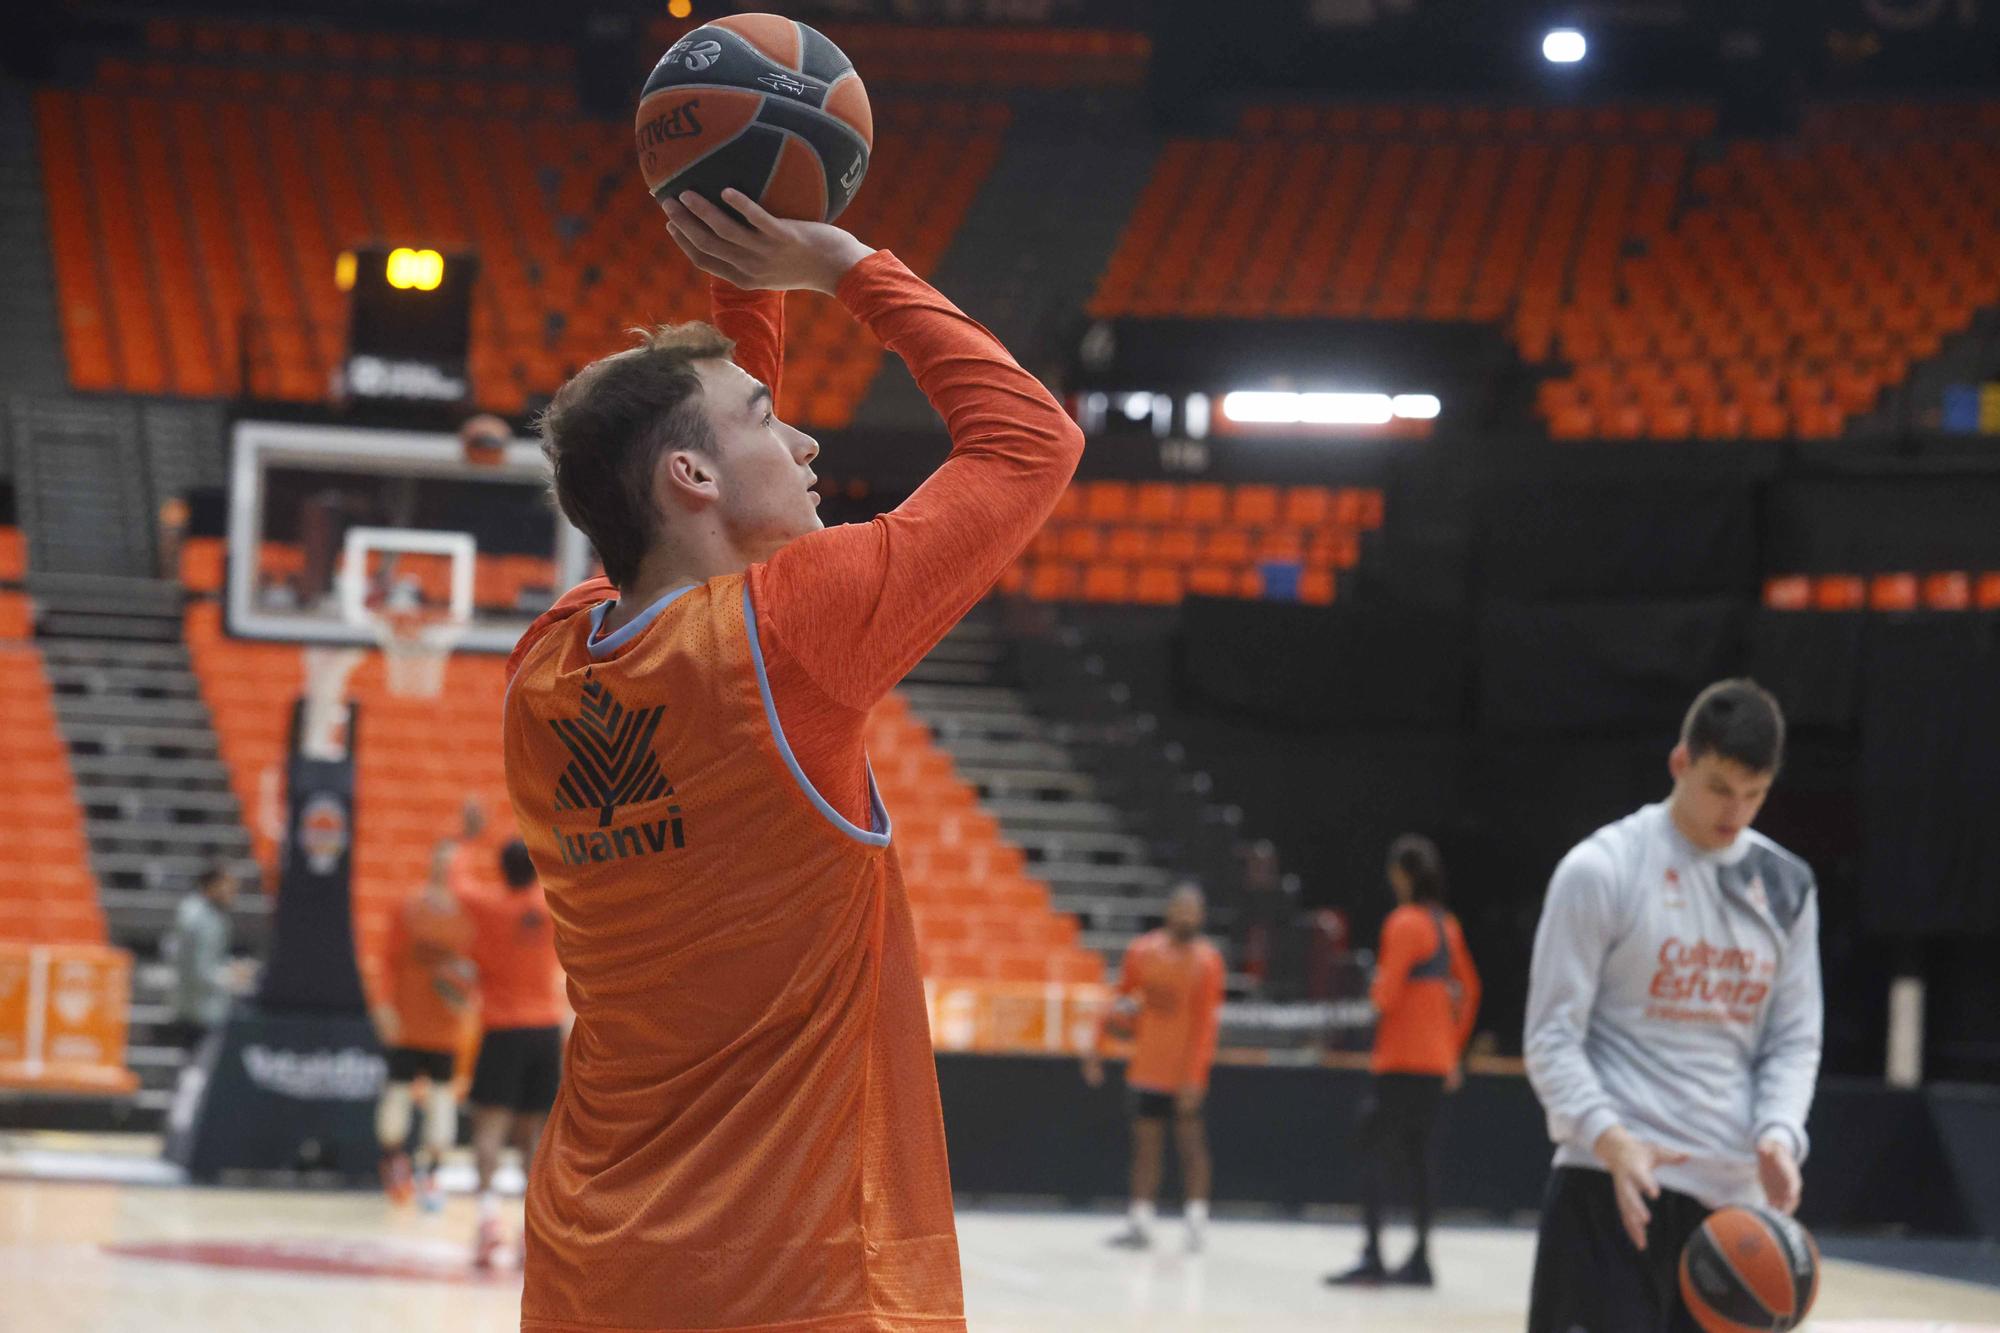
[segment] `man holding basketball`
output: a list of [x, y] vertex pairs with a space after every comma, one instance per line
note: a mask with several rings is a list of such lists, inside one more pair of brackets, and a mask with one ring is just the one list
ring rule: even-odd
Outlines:
[[[888, 819], [869, 776], [862, 735], [869, 710], [989, 589], [1051, 513], [1079, 461], [1083, 438], [1057, 402], [986, 332], [896, 260], [830, 225], [780, 220], [734, 189], [713, 201], [688, 193], [665, 200], [673, 240], [715, 283], [715, 323], [664, 329], [586, 368], [559, 391], [542, 424], [559, 504], [596, 547], [608, 575], [572, 590], [524, 636], [513, 657], [503, 725], [509, 793], [543, 881], [576, 1016], [562, 1084], [529, 1185], [522, 1328], [532, 1331], [790, 1329], [820, 1333], [945, 1333], [965, 1327], [944, 1133], [913, 929]], [[952, 453], [902, 506], [867, 523], [823, 529], [816, 513], [815, 441], [777, 417], [785, 289], [826, 292], [903, 359], [951, 432]]]
[[1822, 1016], [1815, 881], [1807, 864], [1750, 828], [1783, 761], [1784, 719], [1775, 698], [1749, 680], [1726, 680], [1696, 698], [1668, 764], [1675, 783], [1668, 799], [1600, 830], [1567, 854], [1552, 878], [1534, 945], [1524, 1045], [1527, 1067], [1558, 1150], [1539, 1229], [1529, 1333], [1695, 1333], [1677, 1286], [1679, 1252], [1712, 1208], [1761, 1202], [1788, 1214], [1798, 1204], [1809, 1111], [1821, 1054]]

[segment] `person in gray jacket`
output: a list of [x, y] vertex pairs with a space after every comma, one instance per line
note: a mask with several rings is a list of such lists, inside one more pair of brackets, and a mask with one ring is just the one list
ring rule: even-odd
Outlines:
[[1677, 1263], [1686, 1240], [1713, 1208], [1761, 1202], [1789, 1214], [1799, 1202], [1807, 1120], [1822, 1051], [1822, 1003], [1815, 882], [1806, 863], [1750, 828], [1781, 767], [1785, 727], [1778, 701], [1752, 681], [1727, 679], [1704, 690], [1689, 711], [1668, 765], [1674, 782], [1670, 796], [1596, 832], [1563, 858], [1552, 878], [1534, 943], [1524, 1045], [1527, 1069], [1557, 1149], [1539, 1228], [1528, 1329], [1533, 1333], [1697, 1333], [1678, 1296]]
[[224, 1020], [242, 971], [231, 962], [232, 922], [230, 912], [238, 893], [238, 881], [230, 868], [217, 864], [202, 873], [197, 892], [187, 895], [177, 907], [174, 923], [164, 945], [164, 953], [173, 970], [173, 1035], [175, 1044], [195, 1046]]

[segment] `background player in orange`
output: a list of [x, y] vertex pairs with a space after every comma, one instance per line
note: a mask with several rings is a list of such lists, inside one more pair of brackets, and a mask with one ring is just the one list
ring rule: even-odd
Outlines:
[[[446, 882], [455, 845], [447, 840], [434, 851], [429, 880], [393, 914], [386, 946], [387, 993], [373, 1015], [387, 1054], [388, 1076], [377, 1109], [377, 1132], [383, 1155], [382, 1178], [392, 1201], [406, 1203], [415, 1187], [427, 1211], [435, 1211], [442, 1201], [436, 1179], [437, 1164], [456, 1139], [457, 1107], [453, 1084], [458, 1046], [472, 999], [475, 973], [464, 956], [473, 930]], [[415, 1081], [426, 1081], [423, 1140], [414, 1172], [406, 1147], [412, 1125]]]
[[1133, 940], [1125, 953], [1113, 1003], [1100, 1030], [1098, 1048], [1085, 1058], [1083, 1074], [1093, 1088], [1103, 1083], [1102, 1051], [1112, 1027], [1129, 1022], [1134, 1030], [1134, 1052], [1125, 1072], [1131, 1103], [1132, 1149], [1129, 1225], [1110, 1242], [1125, 1248], [1148, 1248], [1162, 1174], [1167, 1124], [1172, 1121], [1184, 1187], [1188, 1249], [1198, 1251], [1203, 1243], [1211, 1189], [1211, 1164], [1202, 1110], [1217, 1041], [1226, 970], [1220, 952], [1201, 935], [1206, 903], [1200, 887], [1185, 881], [1173, 890], [1164, 926]]
[[494, 1181], [503, 1148], [510, 1142], [519, 1150], [523, 1173], [529, 1172], [546, 1117], [555, 1099], [561, 1072], [565, 1007], [549, 908], [526, 846], [518, 840], [504, 844], [499, 853], [501, 887], [461, 887], [456, 892], [471, 926], [470, 954], [478, 974], [481, 1040], [469, 1095], [473, 1117], [473, 1144], [478, 1183], [478, 1227], [474, 1263], [488, 1267], [503, 1245]]
[[[1365, 1239], [1362, 1257], [1354, 1268], [1326, 1279], [1332, 1285], [1400, 1284], [1427, 1287], [1435, 1284], [1428, 1257], [1432, 1186], [1431, 1141], [1443, 1096], [1462, 1085], [1462, 1055], [1473, 1030], [1481, 994], [1480, 980], [1455, 917], [1445, 909], [1446, 881], [1441, 855], [1429, 838], [1405, 834], [1390, 846], [1386, 874], [1398, 905], [1385, 920], [1371, 997], [1378, 1014], [1373, 1061], [1373, 1087], [1359, 1118]], [[1408, 1169], [1416, 1233], [1413, 1250], [1403, 1266], [1389, 1271], [1381, 1260], [1380, 1233], [1388, 1160], [1401, 1155]]]
[[[833, 226], [776, 220], [739, 192], [723, 192], [732, 214], [689, 193], [667, 204], [673, 240], [711, 276], [717, 324], [665, 329], [588, 367], [560, 390], [542, 425], [560, 506], [596, 547], [608, 576], [573, 589], [524, 636], [513, 661], [503, 728], [510, 795], [548, 891], [577, 1020], [560, 1095], [529, 1190], [523, 1330], [777, 1329], [945, 1333], [965, 1327], [948, 1165], [915, 938], [888, 817], [868, 775], [863, 735], [869, 709], [986, 593], [1042, 525], [1074, 473], [1083, 437], [1053, 397], [986, 332], [898, 262]], [[907, 502], [869, 522], [822, 529], [812, 491], [817, 443], [779, 418], [784, 299], [747, 288], [827, 292], [903, 360], [951, 432], [952, 452]]]

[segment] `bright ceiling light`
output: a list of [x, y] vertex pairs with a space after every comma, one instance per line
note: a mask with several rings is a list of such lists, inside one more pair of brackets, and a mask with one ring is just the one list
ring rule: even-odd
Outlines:
[[1561, 64], [1576, 63], [1583, 60], [1587, 51], [1587, 41], [1580, 31], [1565, 28], [1550, 31], [1545, 35], [1542, 45], [1542, 53], [1547, 61]]
[[1440, 403], [1434, 395], [1336, 392], [1236, 391], [1225, 395], [1221, 404], [1224, 417], [1239, 424], [1304, 425], [1383, 425], [1395, 418], [1430, 421], [1439, 415]]

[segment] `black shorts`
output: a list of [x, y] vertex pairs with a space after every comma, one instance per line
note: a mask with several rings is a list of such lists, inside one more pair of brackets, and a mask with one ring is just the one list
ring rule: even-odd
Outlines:
[[1528, 1333], [1701, 1333], [1678, 1294], [1678, 1263], [1687, 1240], [1711, 1211], [1693, 1197], [1665, 1189], [1651, 1202], [1646, 1251], [1636, 1250], [1624, 1230], [1608, 1172], [1588, 1168], [1560, 1167], [1553, 1171], [1545, 1193], [1534, 1266]]
[[520, 1113], [546, 1113], [553, 1105], [561, 1076], [562, 1037], [559, 1027], [495, 1029], [483, 1033], [468, 1100], [475, 1107], [504, 1109]]
[[1128, 1088], [1128, 1104], [1131, 1117], [1136, 1120], [1171, 1120], [1181, 1117], [1176, 1093], [1140, 1088]]
[[449, 1083], [454, 1076], [456, 1064], [455, 1053], [395, 1047], [387, 1054], [387, 1076], [390, 1083], [412, 1083], [420, 1076], [438, 1084]]

